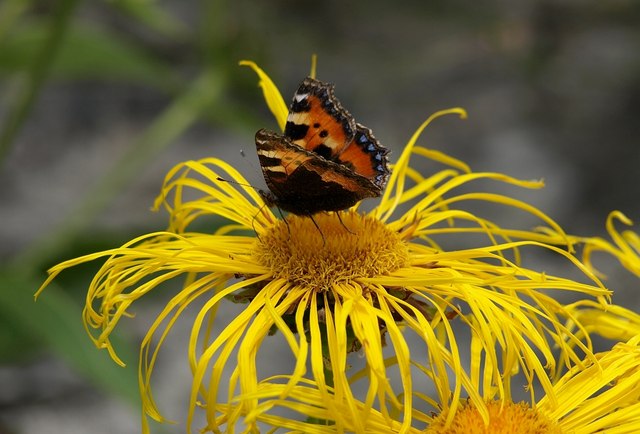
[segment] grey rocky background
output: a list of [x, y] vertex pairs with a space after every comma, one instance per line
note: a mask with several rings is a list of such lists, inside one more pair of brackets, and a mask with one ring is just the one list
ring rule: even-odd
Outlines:
[[[618, 209], [640, 224], [640, 3], [628, 1], [546, 1], [430, 2], [416, 1], [320, 2], [281, 0], [224, 4], [225, 26], [217, 30], [226, 56], [217, 61], [234, 65], [241, 59], [254, 59], [270, 74], [288, 100], [308, 70], [311, 53], [318, 53], [318, 78], [335, 83], [337, 96], [359, 121], [372, 128], [379, 140], [397, 154], [416, 128], [432, 111], [457, 106], [466, 108], [470, 117], [465, 122], [449, 116], [428, 129], [420, 143], [466, 161], [474, 170], [502, 172], [525, 179], [544, 179], [548, 187], [541, 191], [504, 190], [543, 209], [571, 233], [604, 235], [604, 222], [609, 210]], [[90, 190], [93, 183], [112, 166], [169, 100], [166, 95], [142, 85], [85, 81], [49, 82], [0, 172], [0, 257], [7, 261], [39, 237], [56, 227]], [[138, 431], [138, 412], [97, 391], [52, 356], [21, 365], [0, 366], [0, 433], [130, 433]], [[266, 126], [274, 128], [250, 70], [240, 67], [225, 94], [247, 113], [247, 128], [227, 128], [224, 123], [200, 123], [154, 159], [93, 224], [91, 231], [137, 233], [164, 228], [166, 215], [149, 211], [167, 169], [186, 159], [214, 156], [233, 162], [252, 183], [262, 183], [253, 148], [253, 131]], [[184, 403], [191, 383], [181, 343], [189, 329], [187, 319], [175, 333], [159, 367], [157, 395], [168, 414], [179, 422], [156, 432], [183, 432]], [[88, 1], [79, 13], [106, 26], [118, 26], [131, 38], [147, 36]], [[625, 306], [640, 308], [636, 282], [623, 272], [611, 278], [624, 289]], [[195, 2], [164, 2], [188, 23], [198, 20]], [[197, 56], [197, 49], [168, 45], [166, 54], [185, 64], [185, 77], [189, 77], [189, 56]], [[140, 307], [139, 316], [153, 315], [155, 307]], [[130, 324], [132, 334], [142, 333], [143, 327]], [[239, 155], [240, 148], [248, 151], [246, 160]]]

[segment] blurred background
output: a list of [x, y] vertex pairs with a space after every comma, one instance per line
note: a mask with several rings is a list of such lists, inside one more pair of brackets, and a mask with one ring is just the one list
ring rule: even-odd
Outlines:
[[[135, 236], [167, 227], [166, 214], [149, 211], [167, 170], [183, 160], [214, 156], [231, 161], [254, 185], [264, 185], [252, 142], [257, 128], [276, 128], [251, 70], [237, 66], [241, 59], [255, 60], [278, 85], [287, 102], [310, 68], [311, 54], [318, 54], [317, 78], [336, 84], [336, 94], [357, 120], [371, 128], [380, 142], [392, 149], [392, 162], [419, 124], [436, 110], [460, 106], [470, 113], [466, 122], [452, 116], [436, 121], [419, 143], [462, 159], [477, 171], [498, 171], [526, 179], [545, 179], [543, 191], [518, 191], [514, 195], [541, 208], [572, 233], [605, 236], [604, 223], [608, 212], [617, 208], [639, 223], [640, 213], [640, 2], [618, 0], [500, 1], [473, 2], [450, 1], [303, 1], [55, 0], [1, 0], [0, 5], [0, 413], [0, 434], [45, 433], [139, 433], [139, 408], [136, 373], [139, 340], [168, 294], [159, 294], [135, 310], [140, 319], [121, 326], [118, 349], [128, 368], [118, 368], [104, 351], [95, 350], [81, 326], [82, 303], [96, 263], [65, 274], [34, 304], [33, 295], [54, 263], [86, 253], [118, 246]], [[182, 433], [190, 379], [183, 348], [178, 344], [164, 352], [156, 377], [160, 405], [178, 424], [153, 428], [153, 432]], [[627, 307], [640, 307], [634, 281], [627, 273], [611, 271], [611, 284]], [[190, 330], [188, 319], [171, 334], [177, 342]], [[520, 217], [508, 215], [508, 226], [518, 227]]]

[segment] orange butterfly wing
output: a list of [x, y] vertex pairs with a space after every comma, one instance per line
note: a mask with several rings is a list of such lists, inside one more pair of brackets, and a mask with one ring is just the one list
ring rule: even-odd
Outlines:
[[284, 133], [293, 143], [326, 159], [345, 165], [359, 175], [367, 178], [382, 190], [389, 175], [386, 156], [388, 152], [374, 137], [370, 129], [356, 123], [348, 111], [344, 109], [333, 93], [333, 86], [311, 78], [306, 78], [301, 84], [295, 94], [289, 112]]

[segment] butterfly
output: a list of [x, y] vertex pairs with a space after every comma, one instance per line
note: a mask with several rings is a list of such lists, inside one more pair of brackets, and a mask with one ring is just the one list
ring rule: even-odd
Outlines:
[[260, 164], [269, 191], [258, 190], [267, 206], [276, 206], [293, 214], [309, 216], [324, 211], [337, 211], [347, 209], [363, 199], [380, 196], [389, 176], [387, 157], [389, 151], [376, 140], [370, 129], [356, 122], [349, 112], [345, 110], [334, 95], [333, 85], [308, 77], [300, 85], [293, 97], [283, 135], [263, 129], [256, 132], [255, 141]]

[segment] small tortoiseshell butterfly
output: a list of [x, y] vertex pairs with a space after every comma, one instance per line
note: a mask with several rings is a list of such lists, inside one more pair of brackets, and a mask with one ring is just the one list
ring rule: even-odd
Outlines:
[[283, 135], [261, 129], [256, 133], [255, 140], [259, 159], [265, 180], [270, 191], [259, 191], [268, 206], [275, 205], [294, 214], [310, 216], [321, 211], [337, 211], [346, 209], [365, 198], [380, 196], [389, 175], [387, 164], [387, 149], [380, 145], [369, 129], [357, 123], [333, 95], [333, 85], [307, 77], [299, 87], [293, 98]]

